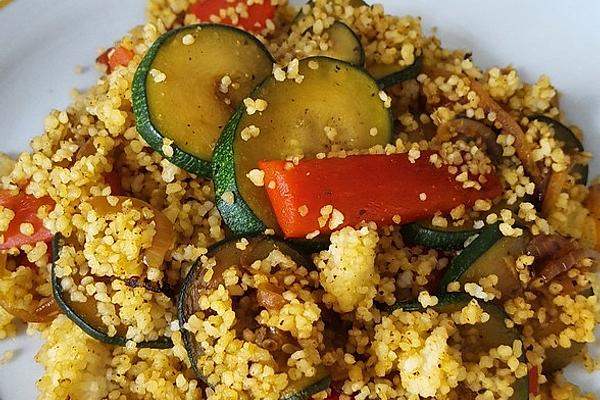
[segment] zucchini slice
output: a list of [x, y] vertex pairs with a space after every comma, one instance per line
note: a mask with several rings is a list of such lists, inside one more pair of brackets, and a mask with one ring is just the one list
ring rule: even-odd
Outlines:
[[479, 233], [479, 229], [464, 227], [452, 227], [442, 228], [433, 226], [430, 221], [422, 221], [405, 225], [401, 228], [401, 232], [405, 241], [410, 245], [419, 245], [440, 250], [457, 250], [462, 249], [467, 239]]
[[[587, 343], [577, 342], [572, 341], [570, 348], [565, 348], [559, 345], [558, 346], [545, 349], [545, 358], [542, 365], [542, 372], [547, 375], [560, 370], [564, 368], [572, 362], [574, 358], [578, 356], [583, 350]], [[565, 328], [565, 324], [556, 317], [552, 317], [535, 329], [535, 336], [538, 340], [546, 337], [552, 334], [559, 335]], [[552, 280], [561, 284], [566, 287], [570, 278], [565, 274]], [[587, 287], [576, 293], [587, 297], [591, 296], [595, 293], [591, 287]]]
[[[438, 304], [432, 308], [439, 313], [451, 313], [459, 311], [465, 307], [469, 302], [475, 299], [484, 311], [489, 314], [490, 318], [487, 322], [473, 325], [463, 326], [465, 330], [477, 329], [477, 334], [470, 337], [477, 337], [477, 340], [463, 344], [462, 353], [464, 359], [471, 362], [477, 362], [482, 354], [487, 352], [492, 348], [502, 345], [506, 345], [511, 346], [515, 340], [522, 340], [519, 331], [515, 328], [508, 328], [504, 321], [509, 318], [504, 311], [497, 305], [493, 303], [478, 300], [465, 293], [447, 293], [442, 295], [438, 296]], [[514, 393], [511, 400], [528, 400], [528, 381], [526, 376], [515, 381], [513, 385]], [[397, 303], [392, 306], [385, 306], [383, 311], [392, 312], [398, 309], [405, 311], [413, 311], [424, 312], [426, 309], [417, 301], [410, 301]], [[524, 354], [520, 361], [525, 362]]]
[[423, 64], [423, 56], [419, 55], [411, 65], [407, 66], [401, 66], [393, 64], [373, 64], [366, 67], [368, 71], [381, 87], [387, 87], [395, 85], [407, 80], [416, 78], [421, 72]]
[[[292, 21], [292, 25], [296, 25], [301, 27], [303, 31], [311, 27], [313, 23], [314, 19], [312, 17], [312, 8], [314, 4], [314, 0], [309, 0], [306, 4], [302, 6]], [[352, 7], [357, 8], [364, 6], [370, 6], [363, 0], [347, 0], [347, 5]]]
[[[569, 128], [555, 119], [542, 115], [538, 115], [531, 117], [531, 120], [536, 120], [550, 125], [554, 130], [555, 138], [563, 143], [563, 149], [565, 153], [572, 156], [577, 153], [585, 151], [583, 145], [581, 142]], [[570, 171], [577, 175], [577, 183], [579, 184], [586, 185], [588, 180], [589, 170], [589, 166], [582, 164], [575, 164]]]
[[[104, 325], [99, 317], [95, 301], [89, 299], [84, 303], [76, 302], [72, 302], [64, 292], [61, 285], [61, 279], [55, 275], [55, 264], [60, 256], [60, 252], [65, 242], [62, 235], [56, 234], [53, 239], [52, 244], [52, 257], [53, 263], [51, 273], [51, 280], [54, 298], [58, 306], [66, 316], [87, 334], [97, 340], [111, 345], [120, 346], [126, 346], [127, 340], [125, 336], [126, 332], [126, 328], [122, 325], [117, 330], [117, 334], [113, 336], [109, 336]], [[167, 337], [162, 337], [156, 340], [135, 343], [138, 348], [149, 348], [164, 349], [173, 347], [173, 343], [171, 339]]]
[[[206, 270], [199, 259], [190, 270], [181, 287], [178, 304], [178, 314], [180, 326], [184, 326], [192, 315], [198, 311], [198, 300], [202, 294], [207, 294], [216, 289], [223, 281], [223, 272], [231, 266], [248, 267], [255, 261], [266, 258], [274, 250], [278, 250], [288, 256], [301, 265], [310, 265], [308, 261], [298, 252], [285, 242], [266, 236], [254, 236], [247, 239], [249, 243], [243, 251], [237, 247], [237, 239], [226, 240], [216, 244], [207, 252], [206, 257], [215, 259], [210, 280], [205, 278]], [[330, 375], [326, 368], [317, 368], [316, 376], [292, 382], [282, 395], [280, 400], [307, 400], [314, 394], [326, 389], [330, 384], [331, 380]], [[182, 328], [182, 338], [187, 351], [193, 369], [197, 376], [205, 382], [207, 381], [198, 362], [204, 352], [201, 344], [197, 342], [193, 334]], [[255, 319], [249, 314], [240, 315], [236, 312], [239, 324], [251, 323]]]
[[[321, 56], [303, 59], [299, 63], [299, 72], [304, 78], [300, 84], [291, 79], [279, 82], [271, 75], [252, 93], [252, 98], [265, 100], [268, 104], [266, 110], [249, 115], [242, 104], [229, 121], [217, 143], [213, 159], [213, 174], [218, 208], [229, 228], [236, 234], [263, 232], [267, 228], [280, 231], [264, 187], [257, 187], [247, 176], [248, 172], [257, 168], [260, 160], [283, 160], [292, 157], [311, 158], [322, 152], [328, 152], [334, 144], [344, 149], [366, 149], [376, 145], [384, 145], [389, 142], [394, 130], [390, 110], [385, 107], [378, 94], [380, 90], [374, 80], [361, 69], [339, 60]], [[241, 133], [252, 124], [260, 130], [259, 136], [244, 140]], [[332, 142], [325, 133], [325, 127], [335, 128], [336, 134]], [[234, 195], [234, 203], [224, 201], [221, 196], [228, 191]], [[379, 132], [374, 137], [368, 133], [373, 127]]]
[[329, 373], [326, 368], [318, 368], [316, 375], [310, 378], [305, 378], [294, 382], [286, 388], [283, 395], [279, 398], [282, 400], [307, 400], [311, 399], [313, 395], [330, 387], [331, 383], [331, 378]]
[[[196, 175], [209, 176], [211, 172], [210, 163], [215, 142], [225, 124], [235, 109], [262, 80], [272, 72], [273, 59], [263, 44], [249, 33], [230, 26], [215, 24], [189, 25], [170, 31], [158, 38], [148, 51], [136, 71], [132, 85], [133, 107], [137, 129], [150, 146], [173, 163]], [[172, 140], [172, 155], [166, 155], [163, 149], [164, 139]], [[231, 85], [227, 88], [222, 83], [223, 77], [229, 77]]]
[[336, 20], [325, 32], [331, 41], [331, 45], [326, 51], [322, 51], [319, 55], [325, 56], [344, 61], [354, 65], [362, 66], [365, 61], [365, 54], [360, 40], [356, 34], [349, 26], [344, 23]]
[[494, 274], [498, 277], [498, 288], [504, 297], [512, 297], [521, 290], [521, 285], [516, 271], [513, 267], [515, 259], [524, 253], [530, 237], [525, 234], [517, 238], [503, 236], [499, 229], [499, 223], [484, 227], [477, 238], [472, 242], [458, 255], [452, 260], [448, 269], [440, 281], [440, 290], [444, 292], [450, 282], [457, 281], [463, 284], [470, 282], [477, 282], [482, 278]]

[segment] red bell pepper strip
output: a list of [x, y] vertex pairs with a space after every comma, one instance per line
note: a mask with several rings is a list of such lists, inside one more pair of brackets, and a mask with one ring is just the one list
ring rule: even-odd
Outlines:
[[[0, 244], [0, 250], [5, 250], [27, 244], [34, 244], [41, 241], [48, 242], [52, 239], [52, 233], [43, 226], [43, 222], [37, 215], [38, 209], [42, 206], [48, 206], [48, 211], [55, 207], [55, 202], [48, 196], [39, 198], [23, 193], [13, 195], [7, 190], [0, 190], [0, 205], [13, 211], [16, 215], [11, 221], [6, 231], [0, 233], [4, 235], [4, 242]], [[29, 236], [20, 232], [20, 225], [23, 223], [30, 223], [33, 227], [33, 234]]]
[[[259, 32], [266, 27], [266, 21], [274, 17], [276, 10], [276, 6], [271, 4], [271, 0], [263, 0], [262, 4], [255, 3], [247, 7], [247, 17], [241, 15], [237, 11], [238, 19], [234, 24], [229, 16], [220, 19], [220, 23], [237, 26], [251, 32]], [[227, 0], [199, 0], [190, 6], [189, 12], [197, 17], [201, 21], [206, 22], [210, 22], [212, 16], [221, 17], [220, 10], [234, 10], [246, 6], [246, 0], [237, 0], [233, 1]]]
[[539, 377], [538, 368], [537, 366], [533, 366], [529, 369], [528, 374], [528, 389], [529, 393], [535, 396], [537, 396], [539, 392]]
[[112, 47], [108, 49], [102, 53], [96, 58], [96, 62], [107, 66], [107, 73], [111, 73], [113, 70], [119, 66], [127, 66], [132, 59], [134, 55], [132, 51], [123, 47], [119, 47], [113, 48]]
[[[493, 199], [502, 193], [502, 186], [495, 174], [488, 174], [481, 190], [463, 188], [446, 167], [437, 168], [428, 160], [432, 152], [422, 151], [420, 157], [412, 163], [407, 154], [383, 155], [361, 155], [337, 158], [306, 160], [291, 168], [286, 168], [286, 161], [277, 160], [259, 162], [259, 168], [265, 172], [264, 180], [267, 193], [279, 224], [286, 237], [300, 238], [318, 230], [323, 234], [330, 230], [327, 226], [320, 227], [318, 221], [323, 206], [331, 205], [344, 215], [343, 226], [354, 226], [363, 221], [376, 223], [381, 226], [390, 225], [400, 216], [402, 224], [432, 216], [437, 212], [446, 213], [462, 203], [469, 207], [478, 199]], [[276, 182], [273, 189], [268, 188], [271, 181]]]

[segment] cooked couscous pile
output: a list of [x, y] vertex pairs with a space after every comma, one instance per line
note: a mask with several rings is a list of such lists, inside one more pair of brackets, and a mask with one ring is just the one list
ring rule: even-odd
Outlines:
[[[571, 362], [580, 362], [591, 372], [598, 367], [584, 345], [595, 342], [594, 330], [600, 320], [596, 261], [600, 260], [600, 183], [586, 186], [589, 153], [581, 147], [582, 133], [559, 110], [559, 95], [546, 75], [529, 85], [513, 67], [482, 69], [473, 64], [469, 51], [444, 49], [439, 39], [422, 32], [419, 17], [387, 15], [381, 5], [368, 5], [359, 0], [314, 0], [298, 10], [281, 0], [204, 1], [184, 0], [148, 0], [148, 19], [97, 57], [100, 77], [92, 89], [74, 94], [71, 107], [49, 113], [42, 132], [16, 160], [0, 157], [0, 232], [0, 340], [17, 335], [24, 321], [45, 340], [35, 360], [45, 368], [37, 383], [39, 399], [357, 399], [465, 399], [488, 400], [595, 399], [567, 381], [560, 371]], [[212, 177], [175, 161], [183, 144], [165, 137], [157, 144], [143, 132], [135, 85], [156, 42], [175, 29], [194, 28], [169, 45], [195, 48], [201, 30], [216, 26], [197, 23], [231, 24], [252, 32], [269, 54], [267, 76], [217, 76], [214, 97], [231, 113], [241, 107], [232, 119], [258, 121], [241, 127], [236, 152], [262, 140], [269, 131], [259, 120], [277, 107], [274, 101], [240, 93], [249, 82], [304, 86], [340, 56], [339, 35], [350, 32], [355, 42], [344, 65], [369, 77], [381, 115], [393, 114], [393, 123], [364, 126], [367, 147], [350, 146], [341, 139], [355, 128], [341, 126], [342, 115], [320, 129], [324, 145], [315, 151], [311, 144], [292, 143], [303, 151], [280, 155], [281, 175], [272, 175], [262, 162], [238, 177], [240, 189], [221, 188], [219, 170], [213, 166]], [[321, 165], [357, 160], [404, 160], [407, 169], [419, 167], [424, 181], [429, 170], [445, 172], [455, 193], [475, 193], [450, 206], [438, 207], [440, 193], [417, 189], [415, 219], [398, 208], [385, 224], [361, 208], [359, 224], [337, 203], [315, 207], [309, 200], [295, 205], [286, 213], [299, 221], [315, 218], [299, 236], [290, 235], [273, 198], [284, 181], [275, 179], [315, 161]], [[279, 226], [259, 223], [253, 231], [239, 235], [240, 214], [231, 215], [241, 196], [257, 192], [272, 203]], [[147, 69], [147, 96], [178, 77], [157, 68]], [[215, 163], [226, 129], [217, 143], [209, 141]], [[255, 197], [245, 207], [258, 216]], [[255, 21], [258, 8], [273, 15]], [[358, 184], [376, 192], [374, 180]], [[215, 112], [205, 108], [198, 121]], [[212, 2], [223, 7], [204, 11]], [[312, 121], [296, 120], [295, 127]], [[0, 361], [11, 362], [9, 352]]]

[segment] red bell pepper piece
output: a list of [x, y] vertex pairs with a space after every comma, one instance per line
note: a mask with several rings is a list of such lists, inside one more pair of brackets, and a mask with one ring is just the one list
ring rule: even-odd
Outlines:
[[[39, 198], [23, 193], [13, 195], [7, 190], [0, 190], [0, 205], [11, 210], [15, 213], [15, 217], [10, 222], [7, 230], [2, 233], [4, 236], [4, 242], [0, 244], [0, 250], [5, 250], [14, 247], [18, 247], [24, 244], [34, 244], [40, 241], [49, 242], [53, 236], [51, 232], [43, 226], [43, 222], [37, 215], [38, 209], [44, 205], [49, 207], [49, 211], [55, 206], [55, 202], [48, 196]], [[29, 236], [25, 235], [20, 232], [20, 225], [23, 223], [30, 223], [33, 227], [33, 234]]]
[[[259, 32], [266, 27], [266, 21], [274, 17], [276, 10], [276, 6], [271, 4], [271, 0], [263, 0], [263, 4], [253, 4], [247, 7], [247, 12], [248, 16], [245, 18], [238, 13], [238, 21], [234, 24], [228, 16], [221, 18], [221, 23], [237, 26], [251, 32]], [[211, 15], [220, 17], [220, 10], [235, 9], [246, 5], [246, 0], [237, 0], [233, 1], [227, 0], [199, 0], [190, 6], [189, 12], [197, 17], [201, 21], [206, 22], [210, 22]]]
[[[337, 158], [306, 160], [291, 168], [286, 168], [286, 160], [260, 161], [259, 166], [265, 173], [265, 187], [278, 222], [286, 237], [300, 238], [319, 229], [323, 234], [329, 231], [327, 226], [320, 228], [318, 220], [322, 206], [331, 205], [345, 216], [341, 226], [354, 226], [363, 221], [376, 223], [381, 226], [392, 224], [398, 215], [402, 223], [406, 223], [432, 216], [437, 212], [446, 213], [462, 203], [469, 207], [478, 199], [493, 199], [502, 193], [502, 186], [495, 174], [488, 174], [481, 190], [465, 189], [445, 167], [437, 168], [428, 160], [432, 152], [423, 151], [418, 159], [411, 162], [407, 154], [381, 155], [361, 155]], [[275, 181], [276, 188], [268, 189], [270, 181]]]

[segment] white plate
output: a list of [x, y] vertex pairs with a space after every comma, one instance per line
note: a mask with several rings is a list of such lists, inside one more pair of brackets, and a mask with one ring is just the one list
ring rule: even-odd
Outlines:
[[[426, 30], [436, 26], [445, 46], [472, 49], [476, 62], [483, 66], [513, 64], [527, 81], [533, 81], [542, 73], [548, 74], [557, 88], [562, 92], [561, 102], [569, 120], [578, 124], [586, 131], [586, 148], [600, 153], [600, 81], [597, 74], [600, 63], [600, 29], [597, 23], [600, 18], [600, 2], [578, 0], [566, 4], [557, 0], [485, 2], [474, 0], [459, 0], [443, 2], [436, 0], [420, 0], [406, 1], [388, 0], [382, 2], [389, 13], [421, 15]], [[93, 83], [96, 76], [93, 66], [97, 48], [109, 46], [129, 29], [144, 20], [144, 0], [54, 0], [50, 1], [16, 0], [0, 12], [0, 150], [15, 153], [25, 150], [29, 139], [42, 131], [43, 118], [51, 108], [64, 108], [69, 102], [69, 90], [73, 87], [83, 88]], [[0, 400], [28, 400], [36, 397], [34, 384], [42, 369], [32, 360], [40, 344], [39, 338], [22, 335], [15, 339], [0, 341], [0, 355], [6, 350], [17, 350], [13, 361], [0, 367]], [[600, 395], [600, 374], [588, 375], [571, 367], [569, 377], [588, 390]], [[593, 176], [600, 171], [600, 161], [596, 158], [592, 164]], [[89, 71], [81, 75], [75, 74], [75, 65], [80, 65]]]

